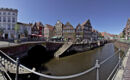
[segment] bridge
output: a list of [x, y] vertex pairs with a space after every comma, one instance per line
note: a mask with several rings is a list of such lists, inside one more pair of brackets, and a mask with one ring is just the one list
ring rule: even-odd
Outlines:
[[[98, 61], [100, 60], [96, 60], [95, 66], [91, 67], [91, 68], [80, 73], [75, 74], [66, 76], [53, 76], [40, 73], [35, 71], [34, 69], [30, 69], [26, 67], [21, 64], [20, 65], [18, 59], [16, 60], [13, 59], [7, 55], [2, 51], [0, 51], [0, 70], [6, 74], [9, 79], [9, 80], [13, 80], [15, 79], [12, 79], [8, 73], [8, 72], [16, 74], [16, 78], [15, 80], [18, 80], [18, 74], [25, 74], [32, 73], [39, 76], [48, 78], [53, 79], [65, 79], [74, 78], [88, 73], [94, 70], [96, 70], [96, 80], [100, 80], [100, 76], [99, 78], [100, 72], [99, 73], [100, 66], [101, 66], [106, 62], [111, 59], [111, 58], [121, 52], [120, 51], [119, 49], [116, 53], [111, 56], [100, 62]], [[119, 60], [117, 64], [110, 75], [107, 79], [108, 80], [110, 80], [112, 76], [116, 70], [117, 69], [120, 67], [121, 66], [119, 66], [121, 62], [121, 58], [119, 57]], [[120, 56], [120, 54], [118, 55]], [[1, 79], [1, 75], [0, 77]]]

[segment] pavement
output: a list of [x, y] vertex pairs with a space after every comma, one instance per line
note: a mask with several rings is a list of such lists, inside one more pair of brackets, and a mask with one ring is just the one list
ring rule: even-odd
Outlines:
[[130, 80], [130, 48], [129, 48], [127, 53], [122, 63], [121, 68], [120, 68], [115, 76], [116, 77], [112, 80]]
[[6, 41], [0, 41], [0, 48], [12, 46], [19, 45], [15, 43], [11, 43]]
[[35, 43], [43, 43], [45, 41], [31, 41], [18, 43], [14, 43], [5, 41], [0, 41], [0, 48], [8, 47], [13, 46], [22, 45], [22, 44]]
[[123, 76], [123, 80], [130, 80], [130, 54], [127, 60], [126, 67], [125, 65]]

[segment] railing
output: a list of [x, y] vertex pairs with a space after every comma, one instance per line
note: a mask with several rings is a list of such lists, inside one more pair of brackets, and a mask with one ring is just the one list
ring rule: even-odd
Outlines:
[[[108, 80], [110, 80], [114, 73], [117, 69], [119, 66], [121, 62], [120, 54], [120, 50], [119, 49], [116, 53], [116, 54], [114, 54], [106, 59], [100, 62], [98, 61], [100, 60], [96, 60], [96, 62], [95, 66], [94, 66], [87, 70], [83, 72], [72, 75], [64, 76], [53, 76], [40, 73], [30, 69], [22, 65], [19, 65], [19, 60], [17, 57], [17, 61], [15, 61], [4, 53], [5, 52], [0, 51], [1, 52], [0, 56], [4, 56], [6, 60], [7, 58], [8, 60], [9, 61], [13, 63], [15, 63], [15, 70], [16, 76], [15, 80], [18, 80], [18, 74], [20, 74], [21, 70], [24, 71], [22, 70], [30, 72], [42, 77], [54, 79], [66, 79], [78, 77], [82, 75], [86, 74], [94, 70], [96, 70], [96, 80], [100, 80], [100, 76], [99, 78], [100, 75], [99, 70], [102, 65], [109, 60], [114, 56], [118, 53], [119, 53], [119, 60], [115, 67], [107, 79]], [[7, 73], [5, 72], [10, 70], [11, 69], [7, 69], [3, 63], [2, 64], [2, 60], [0, 57], [1, 64], [4, 65], [3, 67], [4, 67], [6, 71], [3, 72]]]

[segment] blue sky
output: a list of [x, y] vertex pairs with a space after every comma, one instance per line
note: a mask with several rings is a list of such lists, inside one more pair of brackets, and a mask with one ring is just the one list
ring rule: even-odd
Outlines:
[[32, 22], [40, 21], [44, 24], [48, 24], [55, 25], [56, 21], [59, 20], [65, 24], [68, 20], [75, 28], [78, 23], [82, 23], [88, 19], [90, 19], [92, 26], [97, 30], [101, 32], [105, 32], [104, 31], [115, 34], [119, 34], [125, 26], [128, 18], [130, 17], [130, 0], [0, 0], [0, 7], [7, 8], [14, 8], [19, 10], [18, 15], [18, 21], [23, 22], [27, 22], [25, 23]]

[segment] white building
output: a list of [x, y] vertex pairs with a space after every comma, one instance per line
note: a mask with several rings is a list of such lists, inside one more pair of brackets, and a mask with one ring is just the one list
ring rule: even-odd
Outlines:
[[2, 8], [0, 8], [0, 29], [3, 29], [4, 30], [4, 34], [3, 35], [5, 39], [13, 39], [15, 34], [15, 28], [14, 28], [17, 21], [18, 10], [16, 9]]

